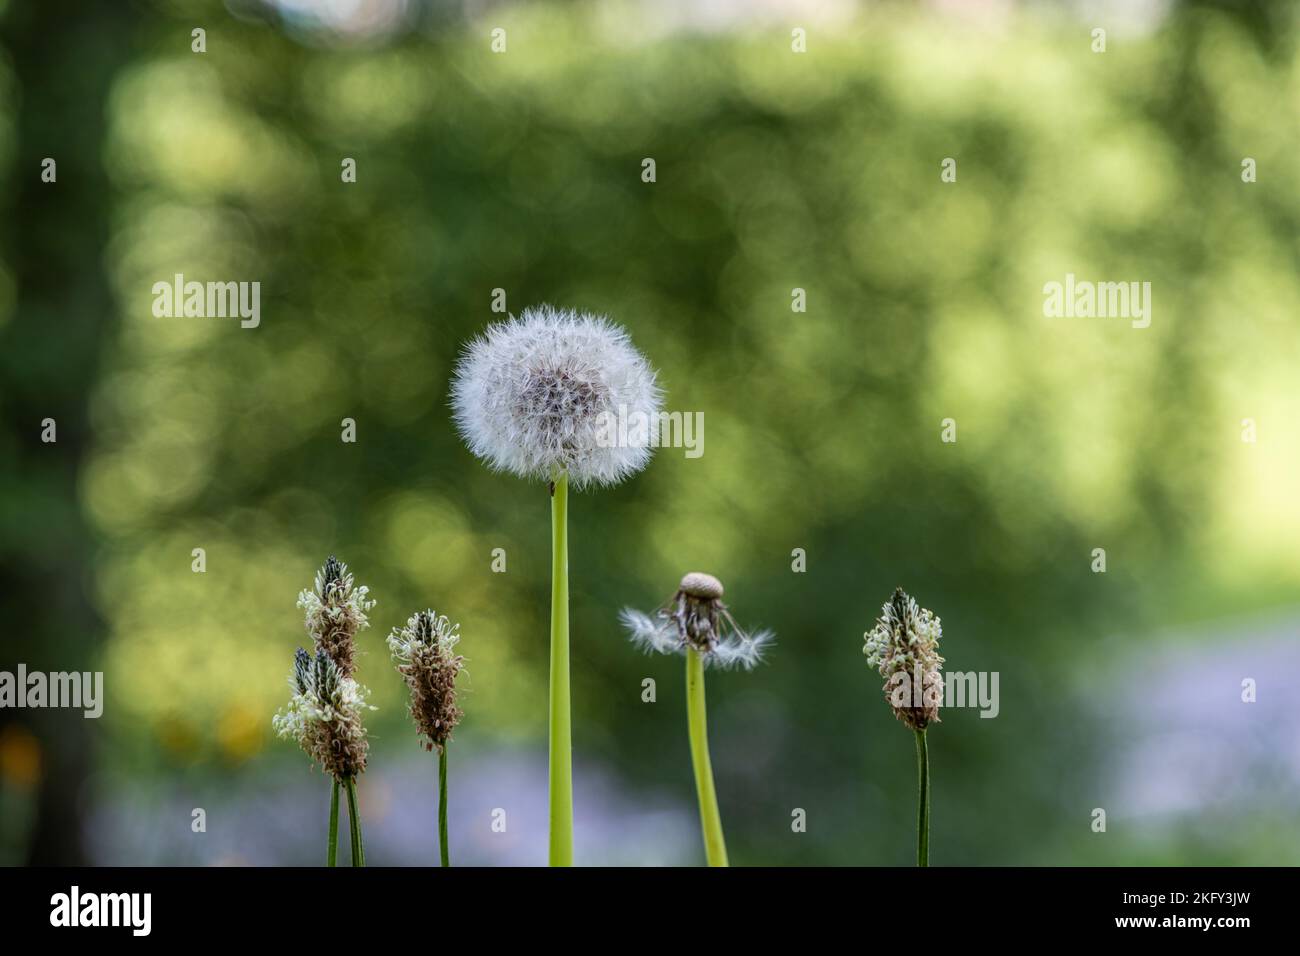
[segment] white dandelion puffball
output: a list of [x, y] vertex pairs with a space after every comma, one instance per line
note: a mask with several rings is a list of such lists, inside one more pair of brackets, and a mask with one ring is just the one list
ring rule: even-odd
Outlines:
[[470, 450], [492, 467], [527, 478], [552, 480], [564, 472], [575, 487], [615, 484], [645, 468], [653, 452], [662, 397], [651, 365], [633, 346], [625, 330], [603, 317], [540, 306], [494, 325], [468, 345], [455, 373], [451, 393], [455, 421]]

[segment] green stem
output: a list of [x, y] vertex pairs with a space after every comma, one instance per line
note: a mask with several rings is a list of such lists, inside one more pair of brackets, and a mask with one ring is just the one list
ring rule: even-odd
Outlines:
[[919, 783], [917, 835], [918, 835], [917, 866], [928, 867], [929, 861], [930, 788], [928, 750], [925, 730], [915, 730]]
[[561, 472], [553, 483], [552, 498], [552, 587], [549, 723], [549, 791], [550, 837], [549, 862], [551, 866], [571, 866], [573, 862], [572, 762], [569, 639], [567, 516], [567, 476]]
[[708, 865], [712, 867], [727, 867], [728, 861], [708, 749], [703, 660], [694, 649], [688, 647], [686, 668], [688, 723], [690, 746], [699, 802], [702, 829]]
[[351, 851], [352, 867], [364, 867], [365, 863], [356, 790], [355, 778], [349, 776], [345, 782], [349, 814], [351, 843]]
[[336, 777], [332, 781], [332, 791], [329, 822], [327, 850], [327, 867], [337, 867], [338, 829], [339, 805], [339, 782]]
[[441, 866], [449, 867], [449, 854], [447, 830], [447, 753], [445, 742], [439, 752], [439, 802], [438, 821], [440, 848], [440, 858]]

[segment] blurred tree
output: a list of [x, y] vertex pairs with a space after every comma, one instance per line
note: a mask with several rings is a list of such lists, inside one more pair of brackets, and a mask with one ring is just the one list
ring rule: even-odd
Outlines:
[[[14, 108], [3, 193], [2, 255], [13, 290], [12, 315], [0, 324], [0, 461], [0, 617], [5, 623], [0, 668], [12, 671], [19, 661], [33, 670], [96, 670], [101, 625], [88, 597], [93, 540], [79, 508], [78, 476], [88, 444], [89, 387], [97, 376], [102, 346], [114, 326], [114, 309], [102, 264], [111, 208], [104, 200], [109, 189], [102, 163], [106, 97], [114, 76], [131, 57], [135, 13], [130, 3], [90, 4], [69, 0], [9, 4], [1, 12], [0, 33]], [[0, 734], [9, 722], [27, 723], [39, 744], [41, 779], [27, 857], [35, 864], [82, 863], [81, 787], [91, 769], [89, 726], [78, 710], [0, 711]], [[56, 422], [56, 442], [42, 442], [42, 420]], [[53, 182], [42, 177], [46, 158], [55, 160]]]

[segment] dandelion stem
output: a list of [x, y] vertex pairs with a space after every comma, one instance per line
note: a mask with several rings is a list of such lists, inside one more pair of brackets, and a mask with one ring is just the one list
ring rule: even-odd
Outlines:
[[703, 835], [708, 865], [712, 867], [727, 867], [728, 861], [708, 748], [703, 658], [692, 648], [686, 648], [687, 705], [690, 745], [698, 795]]
[[447, 748], [445, 742], [439, 751], [439, 808], [438, 819], [440, 854], [440, 862], [443, 867], [449, 867], [449, 852], [447, 830]]
[[338, 829], [339, 807], [339, 793], [340, 787], [337, 778], [333, 778], [328, 834], [327, 853], [327, 867], [337, 867]]
[[930, 808], [930, 790], [928, 748], [925, 730], [915, 730], [919, 783], [917, 832], [918, 836], [917, 863], [918, 867], [928, 867]]
[[365, 863], [355, 782], [355, 777], [348, 777], [345, 782], [349, 814], [351, 842], [351, 851], [352, 867], [364, 867]]
[[549, 793], [550, 835], [549, 862], [551, 866], [571, 866], [573, 862], [573, 823], [569, 633], [567, 519], [567, 475], [560, 472], [553, 483], [552, 500], [552, 601], [551, 624], [549, 758]]

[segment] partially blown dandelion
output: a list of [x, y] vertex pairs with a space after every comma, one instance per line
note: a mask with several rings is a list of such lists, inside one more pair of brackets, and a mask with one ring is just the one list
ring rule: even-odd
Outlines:
[[410, 713], [423, 739], [426, 750], [437, 749], [439, 756], [439, 802], [438, 821], [441, 865], [449, 866], [447, 827], [447, 746], [452, 731], [464, 714], [456, 702], [455, 681], [463, 666], [463, 658], [452, 651], [459, 640], [459, 626], [445, 617], [428, 610], [414, 614], [402, 628], [394, 628], [387, 641], [394, 660], [410, 691]]
[[296, 652], [293, 671], [288, 681], [294, 693], [285, 709], [273, 718], [273, 726], [280, 737], [294, 740], [322, 770], [333, 778], [328, 864], [336, 865], [339, 786], [347, 790], [351, 824], [353, 865], [363, 865], [364, 861], [356, 803], [355, 780], [366, 768], [368, 743], [361, 715], [367, 709], [366, 690], [353, 679], [345, 676], [324, 650], [318, 650], [314, 658], [300, 647]]
[[[550, 685], [550, 864], [572, 865], [572, 778], [568, 595], [567, 486], [614, 485], [644, 468], [652, 455], [661, 396], [652, 367], [632, 345], [625, 331], [604, 318], [541, 306], [493, 326], [467, 347], [456, 370], [451, 392], [455, 421], [471, 451], [493, 468], [550, 483], [552, 507], [552, 595]], [[640, 428], [616, 428], [620, 421], [641, 424]]]
[[622, 610], [621, 618], [634, 645], [649, 653], [683, 654], [686, 658], [688, 729], [707, 861], [710, 866], [728, 866], [728, 861], [708, 747], [704, 673], [705, 666], [754, 668], [774, 639], [772, 632], [765, 630], [751, 634], [738, 627], [723, 600], [724, 587], [716, 577], [700, 572], [686, 573], [673, 597], [652, 616], [630, 608]]
[[897, 718], [914, 731], [917, 751], [919, 787], [918, 806], [918, 865], [927, 867], [930, 806], [929, 764], [926, 731], [930, 724], [940, 722], [939, 714], [944, 688], [942, 669], [943, 659], [937, 652], [942, 633], [941, 620], [898, 587], [885, 605], [873, 629], [865, 633], [863, 653], [884, 679], [884, 693]]
[[722, 584], [716, 577], [700, 572], [691, 572], [684, 576], [678, 590], [667, 603], [652, 616], [631, 608], [622, 610], [621, 618], [634, 645], [648, 653], [683, 654], [692, 649], [699, 655], [704, 665], [725, 668], [740, 666], [750, 669], [760, 662], [764, 652], [774, 639], [772, 632], [765, 630], [750, 634], [739, 627], [721, 599], [724, 592]]

